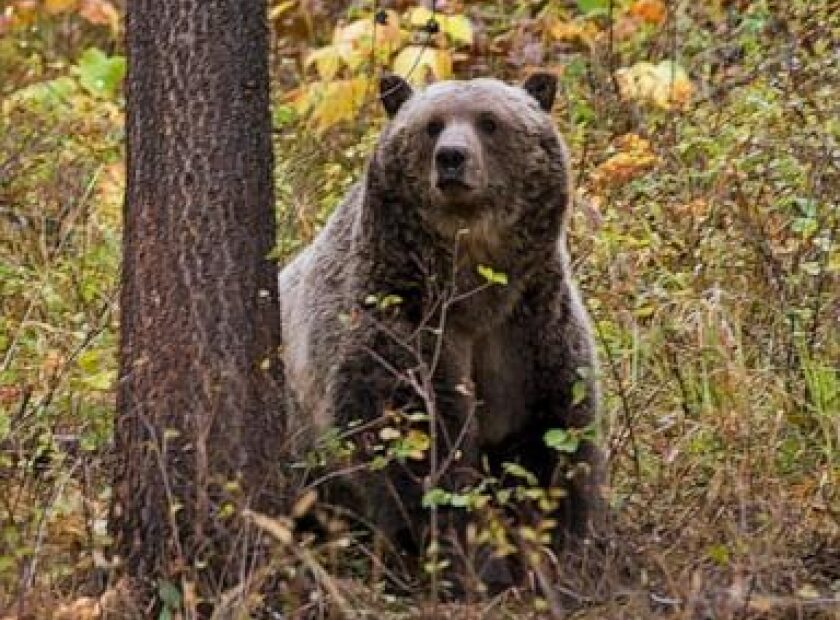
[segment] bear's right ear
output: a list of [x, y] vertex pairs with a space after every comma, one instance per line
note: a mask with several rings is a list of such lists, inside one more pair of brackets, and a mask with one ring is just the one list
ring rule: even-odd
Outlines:
[[413, 91], [410, 85], [400, 76], [393, 74], [385, 74], [379, 78], [379, 95], [383, 106], [389, 118], [393, 118], [401, 107], [412, 95]]

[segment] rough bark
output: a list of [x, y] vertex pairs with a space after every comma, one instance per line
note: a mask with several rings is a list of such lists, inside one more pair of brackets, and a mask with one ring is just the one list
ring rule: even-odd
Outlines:
[[195, 581], [205, 597], [239, 578], [254, 554], [242, 552], [247, 538], [238, 534], [236, 513], [245, 505], [269, 505], [280, 447], [281, 415], [277, 353], [280, 337], [275, 266], [267, 257], [274, 243], [271, 137], [268, 90], [266, 0], [133, 0], [127, 4], [127, 170], [121, 309], [121, 341], [116, 433], [117, 463], [112, 520], [117, 549], [128, 576], [150, 585], [156, 579]]

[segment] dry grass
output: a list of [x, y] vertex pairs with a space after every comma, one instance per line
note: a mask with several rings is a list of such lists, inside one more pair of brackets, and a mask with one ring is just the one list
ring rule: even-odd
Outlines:
[[[571, 58], [564, 79], [566, 93], [556, 117], [575, 155], [580, 188], [571, 241], [576, 269], [596, 323], [603, 367], [611, 476], [611, 528], [603, 541], [561, 559], [546, 555], [521, 589], [467, 604], [435, 603], [419, 588], [413, 597], [389, 596], [369, 573], [373, 550], [349, 536], [349, 550], [274, 539], [271, 564], [225, 595], [229, 618], [258, 605], [261, 588], [273, 592], [270, 606], [285, 605], [289, 618], [522, 618], [527, 617], [610, 618], [840, 618], [840, 204], [837, 42], [838, 15], [828, 2], [754, 3], [719, 10], [716, 3], [680, 4], [677, 23], [638, 40], [617, 44], [614, 58], [602, 46]], [[112, 583], [113, 568], [106, 559], [107, 473], [114, 343], [113, 318], [118, 232], [113, 216], [121, 181], [107, 165], [119, 158], [119, 118], [111, 111], [30, 109], [0, 122], [0, 619], [128, 617], [129, 596]], [[358, 171], [375, 133], [363, 116], [358, 128], [337, 128], [317, 139], [293, 121], [277, 134], [281, 253], [288, 254], [309, 237]], [[684, 112], [658, 112], [618, 99], [608, 69], [644, 58], [670, 58], [675, 46], [696, 87], [693, 104]], [[617, 170], [611, 156], [627, 148], [629, 133], [647, 139], [654, 158], [635, 170]]]

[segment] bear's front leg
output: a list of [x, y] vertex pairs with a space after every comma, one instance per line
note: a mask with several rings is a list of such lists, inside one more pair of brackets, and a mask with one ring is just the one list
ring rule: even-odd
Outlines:
[[[366, 506], [365, 515], [398, 550], [417, 556], [423, 551], [428, 539], [431, 512], [422, 505], [423, 495], [433, 487], [453, 492], [471, 481], [478, 462], [473, 395], [470, 381], [468, 355], [448, 338], [438, 343], [434, 334], [420, 335], [408, 325], [391, 324], [386, 327], [379, 324], [363, 333], [354, 335], [352, 346], [345, 347], [335, 365], [328, 388], [334, 419], [340, 429], [361, 428], [355, 435], [359, 461], [367, 460], [373, 467], [355, 475], [353, 484], [360, 508]], [[461, 510], [439, 512], [439, 531], [463, 530]]]
[[[583, 537], [601, 531], [604, 517], [602, 490], [605, 480], [605, 462], [599, 443], [599, 418], [600, 392], [597, 375], [598, 369], [589, 320], [584, 307], [573, 285], [567, 285], [542, 307], [532, 308], [530, 330], [534, 356], [534, 383], [537, 394], [535, 417], [529, 431], [533, 437], [528, 443], [534, 446], [535, 454], [541, 454], [535, 473], [545, 486], [563, 486], [568, 493], [560, 512], [566, 530], [574, 536]], [[571, 454], [546, 445], [546, 433], [553, 429], [570, 431], [578, 448]]]

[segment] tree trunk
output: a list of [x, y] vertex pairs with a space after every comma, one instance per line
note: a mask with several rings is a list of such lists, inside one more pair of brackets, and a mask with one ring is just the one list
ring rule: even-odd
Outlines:
[[279, 475], [275, 464], [280, 451], [281, 411], [279, 354], [280, 329], [275, 266], [267, 257], [274, 244], [271, 136], [268, 90], [266, 0], [133, 0], [127, 4], [127, 169], [121, 309], [121, 341], [116, 433], [117, 460], [112, 523], [117, 550], [128, 576], [149, 587], [162, 578], [175, 584], [196, 583], [202, 596], [210, 596], [240, 578], [254, 554], [242, 552], [248, 538], [235, 529], [239, 508], [247, 505], [265, 509]]

